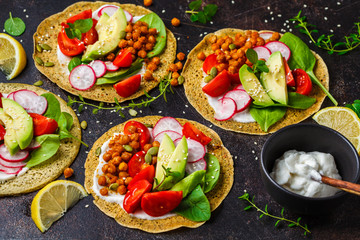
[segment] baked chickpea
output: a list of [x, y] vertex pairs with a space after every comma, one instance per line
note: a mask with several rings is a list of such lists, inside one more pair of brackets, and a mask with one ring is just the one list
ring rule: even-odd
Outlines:
[[156, 38], [152, 35], [150, 35], [147, 40], [149, 43], [155, 43], [156, 42]]
[[125, 182], [126, 187], [130, 182], [131, 182], [133, 178], [131, 177], [126, 177]]
[[252, 32], [253, 31], [247, 30], [245, 32], [245, 36], [250, 37]]
[[[123, 146], [122, 145], [118, 145], [121, 143], [117, 143], [119, 144], [115, 146], [114, 149], [116, 152], [117, 153], [119, 153], [119, 157], [120, 155], [124, 150]], [[114, 152], [112, 156], [113, 157], [117, 156]]]
[[153, 49], [154, 45], [153, 43], [146, 43], [145, 48], [146, 51], [151, 51]]
[[126, 194], [127, 190], [126, 186], [124, 185], [119, 185], [117, 189], [117, 192], [122, 195]]
[[100, 176], [98, 179], [98, 184], [101, 186], [105, 186], [106, 184], [106, 177], [104, 176]]
[[155, 28], [150, 28], [149, 30], [149, 34], [152, 35], [156, 35], [157, 33], [157, 29]]
[[197, 54], [197, 58], [202, 61], [204, 61], [206, 57], [205, 53], [204, 52], [200, 52]]
[[136, 41], [133, 45], [133, 46], [136, 50], [140, 50], [142, 47], [142, 43], [139, 42], [141, 41]]
[[120, 156], [120, 153], [117, 151], [116, 151], [110, 156], [113, 158], [117, 157], [115, 156]]
[[129, 174], [127, 172], [123, 171], [122, 170], [119, 174], [119, 178], [122, 179], [120, 178], [125, 178], [129, 176]]
[[252, 46], [255, 46], [257, 41], [256, 38], [252, 38], [249, 40], [252, 44]]
[[177, 55], [177, 59], [180, 61], [183, 61], [185, 58], [185, 54], [183, 52], [179, 52]]
[[107, 170], [109, 166], [107, 165], [109, 164], [104, 164], [102, 168], [102, 171], [104, 174], [107, 173]]
[[108, 179], [112, 179], [110, 178], [114, 177], [114, 175], [110, 173], [106, 173], [105, 175]]
[[229, 44], [233, 43], [233, 39], [230, 37], [228, 37], [225, 41], [225, 43]]
[[132, 141], [138, 141], [139, 137], [139, 134], [138, 133], [134, 133], [130, 135], [131, 142]]
[[222, 63], [226, 62], [226, 58], [224, 53], [222, 53], [216, 56], [216, 60], [221, 63]]
[[121, 154], [121, 158], [125, 161], [129, 161], [131, 159], [132, 155], [132, 154], [128, 152], [124, 152]]
[[146, 43], [146, 39], [147, 40], [145, 36], [141, 36], [139, 39], [139, 40], [142, 44]]
[[154, 141], [152, 144], [153, 147], [160, 147], [160, 143], [158, 141]]
[[141, 33], [141, 35], [147, 35], [148, 33], [148, 27], [146, 26], [142, 26], [140, 27]]
[[106, 58], [108, 61], [113, 61], [115, 58], [115, 54], [113, 53], [111, 53], [107, 55]]
[[130, 137], [127, 135], [121, 135], [120, 140], [119, 138], [119, 142], [121, 145], [125, 145], [129, 143], [130, 141]]
[[216, 43], [215, 43], [211, 45], [212, 50], [215, 51], [218, 49], [220, 49], [220, 45]]
[[109, 162], [107, 172], [111, 174], [112, 174], [116, 173], [116, 168], [114, 164], [110, 163]]
[[215, 52], [216, 55], [224, 54], [223, 53], [221, 49], [217, 49]]
[[183, 68], [183, 65], [180, 61], [176, 63], [177, 69], [180, 70]]
[[224, 38], [220, 38], [216, 41], [216, 45], [217, 43], [220, 47], [225, 41], [225, 39]]
[[157, 162], [157, 156], [153, 156], [152, 159], [152, 165], [155, 165]]
[[112, 158], [112, 155], [110, 153], [106, 152], [103, 156], [103, 160], [107, 162]]
[[132, 54], [136, 54], [136, 52], [135, 48], [131, 47], [126, 48], [128, 49], [128, 51]]
[[251, 34], [251, 38], [255, 38], [255, 39], [259, 37], [259, 33], [257, 31], [253, 31]]
[[108, 189], [107, 188], [104, 188], [100, 189], [100, 194], [103, 196], [107, 196], [108, 194]]
[[240, 38], [241, 36], [242, 38], [242, 34], [241, 33], [237, 33], [235, 36], [235, 40], [239, 40]]
[[170, 63], [169, 70], [169, 71], [174, 72], [178, 71], [177, 65], [173, 63], [171, 65]]
[[126, 184], [124, 183], [124, 179], [120, 179], [118, 178], [116, 182], [117, 183], [120, 185], [118, 186]]
[[132, 39], [132, 33], [128, 32], [129, 33], [126, 33], [125, 39], [128, 39], [126, 40]]
[[132, 141], [132, 143], [131, 141], [129, 145], [134, 149], [139, 149], [140, 147], [140, 145], [138, 141]]
[[158, 68], [156, 64], [152, 62], [151, 62], [147, 65], [147, 69], [151, 72], [152, 72], [156, 70]]
[[171, 24], [175, 27], [178, 27], [180, 24], [180, 20], [178, 18], [174, 18], [171, 20]]
[[176, 78], [176, 79], [181, 75], [177, 72], [173, 72], [172, 74], [172, 78]]
[[280, 39], [280, 34], [278, 32], [274, 32], [271, 37], [272, 40], [276, 41]]
[[228, 71], [229, 73], [234, 74], [236, 73], [236, 67], [232, 66], [229, 66]]
[[141, 58], [146, 58], [147, 54], [145, 50], [141, 50], [136, 54]]
[[125, 29], [126, 34], [127, 33], [131, 33], [133, 31], [133, 27], [131, 23], [127, 25]]
[[127, 163], [123, 162], [122, 161], [119, 165], [118, 169], [120, 170], [118, 171], [127, 171], [128, 167]]
[[244, 46], [244, 47], [248, 49], [252, 47], [252, 43], [249, 41], [247, 41]]
[[256, 46], [263, 46], [265, 44], [265, 40], [263, 38], [259, 37], [257, 39]]
[[131, 39], [127, 41], [127, 47], [132, 47], [134, 43], [135, 42]]
[[220, 72], [228, 68], [228, 65], [224, 63], [222, 63], [216, 66], [216, 67], [218, 71], [219, 72]]
[[145, 144], [143, 149], [146, 153], [152, 146], [151, 144]]
[[178, 80], [174, 78], [173, 79], [172, 78], [170, 82], [171, 86], [177, 86], [178, 84]]
[[217, 37], [218, 36], [214, 35], [210, 37], [209, 40], [209, 41], [211, 44], [216, 43], [217, 39]]
[[160, 58], [158, 57], [153, 57], [151, 61], [153, 63], [157, 65], [161, 64], [160, 63]]
[[71, 177], [73, 174], [74, 170], [71, 168], [66, 168], [64, 171], [64, 177], [67, 178]]
[[122, 160], [120, 156], [117, 156], [113, 158], [112, 163], [116, 166], [117, 166], [121, 163], [121, 159]]
[[151, 72], [152, 71], [147, 70], [144, 75], [144, 79], [147, 81], [152, 81], [154, 78]]
[[116, 182], [118, 179], [119, 178], [115, 176], [111, 178], [109, 182], [110, 184], [115, 183], [116, 183]]

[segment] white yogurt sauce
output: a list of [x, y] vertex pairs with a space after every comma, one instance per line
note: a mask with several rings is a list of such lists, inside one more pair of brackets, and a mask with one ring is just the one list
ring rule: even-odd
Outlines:
[[[104, 143], [101, 147], [101, 153], [99, 157], [99, 164], [96, 169], [94, 173], [93, 180], [93, 184], [92, 188], [96, 195], [100, 198], [112, 203], [115, 203], [119, 204], [123, 209], [123, 203], [125, 195], [121, 195], [112, 191], [108, 191], [108, 196], [102, 196], [100, 193], [100, 189], [102, 188], [98, 183], [98, 177], [102, 175], [103, 175], [102, 168], [105, 163], [106, 165], [106, 163], [103, 159], [103, 155], [110, 149], [109, 146], [110, 139]], [[130, 214], [131, 216], [142, 219], [153, 220], [158, 219], [162, 219], [173, 216], [177, 215], [173, 213], [169, 213], [159, 217], [153, 217], [145, 213], [142, 209], [137, 209], [134, 213]], [[114, 136], [120, 135], [119, 134], [119, 133], [115, 133]]]
[[68, 65], [72, 58], [63, 54], [60, 49], [59, 45], [57, 45], [57, 57], [61, 67], [65, 74], [66, 73], [68, 76], [70, 73], [68, 69]]
[[8, 180], [13, 179], [18, 176], [20, 176], [27, 172], [30, 169], [27, 167], [23, 167], [25, 168], [22, 168], [20, 172], [17, 174], [7, 174], [3, 172], [0, 171], [0, 184], [1, 184], [7, 181]]
[[331, 154], [314, 151], [306, 153], [301, 151], [289, 150], [283, 154], [280, 158], [276, 160], [273, 170], [269, 175], [279, 184], [290, 191], [308, 197], [326, 197], [334, 195], [339, 189], [321, 183], [321, 175], [322, 175], [337, 179], [341, 179], [335, 164], [334, 158]]

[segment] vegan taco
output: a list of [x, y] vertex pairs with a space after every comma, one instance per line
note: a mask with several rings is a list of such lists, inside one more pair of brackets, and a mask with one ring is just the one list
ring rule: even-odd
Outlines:
[[115, 98], [120, 102], [136, 98], [156, 87], [167, 72], [169, 65], [175, 60], [176, 50], [176, 40], [173, 34], [167, 29], [159, 16], [155, 13], [142, 7], [131, 4], [126, 4], [99, 2], [77, 2], [64, 10], [43, 20], [38, 27], [33, 37], [34, 41], [34, 51], [33, 58], [39, 71], [64, 90], [76, 95], [80, 94], [85, 98], [106, 102], [115, 102]]
[[117, 221], [120, 225], [131, 228], [136, 228], [147, 232], [156, 233], [168, 231], [182, 227], [196, 228], [205, 223], [211, 216], [211, 212], [215, 210], [225, 198], [232, 187], [234, 175], [233, 161], [229, 152], [224, 146], [219, 136], [212, 130], [194, 121], [157, 116], [149, 116], [133, 119], [112, 128], [96, 141], [88, 155], [85, 165], [85, 189], [94, 196], [94, 204], [103, 212]]
[[319, 55], [311, 51], [301, 39], [290, 33], [281, 35], [277, 32], [233, 29], [227, 28], [207, 35], [189, 54], [182, 73], [185, 78], [184, 88], [188, 100], [203, 117], [220, 127], [229, 130], [242, 133], [260, 135], [274, 132], [282, 127], [302, 121], [318, 111], [327, 94], [334, 103], [336, 102], [328, 92], [329, 84], [329, 74], [325, 63]]
[[0, 96], [1, 94], [0, 108], [0, 196], [5, 196], [16, 195], [31, 192], [40, 188], [59, 177], [63, 172], [65, 168], [69, 167], [76, 157], [80, 148], [81, 131], [79, 122], [73, 110], [67, 106], [66, 102], [57, 96], [45, 90], [31, 85], [14, 83], [0, 83]]

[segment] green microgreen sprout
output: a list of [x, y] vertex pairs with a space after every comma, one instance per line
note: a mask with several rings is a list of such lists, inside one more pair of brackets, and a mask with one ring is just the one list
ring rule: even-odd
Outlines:
[[269, 71], [268, 67], [266, 65], [264, 60], [260, 60], [259, 61], [258, 56], [256, 51], [252, 49], [248, 49], [246, 52], [246, 56], [249, 61], [253, 64], [252, 68], [248, 66], [247, 68], [249, 72], [251, 72], [255, 74], [260, 74], [258, 73], [264, 72], [268, 73]]
[[191, 14], [190, 19], [192, 22], [196, 22], [197, 21], [204, 24], [207, 22], [212, 20], [212, 18], [216, 13], [218, 9], [218, 6], [214, 4], [208, 4], [204, 6], [202, 12], [200, 9], [202, 5], [202, 0], [198, 0], [190, 2], [189, 7], [192, 10], [188, 10], [184, 12], [190, 14]]

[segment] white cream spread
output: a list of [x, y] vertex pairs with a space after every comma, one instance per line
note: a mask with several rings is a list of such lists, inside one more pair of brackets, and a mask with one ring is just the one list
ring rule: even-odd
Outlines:
[[269, 175], [279, 184], [290, 191], [308, 197], [326, 197], [334, 195], [339, 189], [321, 183], [321, 175], [322, 175], [337, 179], [341, 179], [335, 164], [334, 158], [331, 154], [314, 151], [306, 153], [301, 151], [289, 150], [283, 154], [280, 158], [276, 160], [274, 165], [273, 170]]
[[[93, 184], [92, 188], [96, 195], [100, 198], [105, 200], [109, 202], [116, 203], [120, 205], [123, 209], [123, 202], [125, 195], [121, 195], [112, 191], [108, 191], [108, 196], [102, 196], [100, 193], [100, 189], [102, 188], [98, 183], [98, 177], [102, 175], [103, 175], [102, 168], [105, 163], [106, 165], [106, 163], [103, 159], [103, 155], [110, 149], [109, 146], [110, 139], [104, 143], [101, 147], [101, 153], [99, 157], [99, 164], [96, 169], [93, 178]], [[177, 215], [173, 213], [169, 213], [159, 217], [153, 217], [145, 213], [142, 209], [138, 209], [138, 210], [131, 214], [130, 215], [137, 218], [150, 220], [161, 219], [173, 216]], [[119, 135], [119, 133], [115, 133], [114, 136]]]
[[8, 180], [13, 179], [18, 176], [20, 176], [27, 172], [30, 169], [27, 167], [23, 167], [25, 168], [22, 168], [20, 172], [17, 174], [7, 174], [3, 172], [0, 171], [0, 184], [6, 182]]
[[63, 68], [64, 74], [65, 72], [68, 76], [69, 74], [68, 65], [72, 58], [63, 54], [60, 49], [59, 45], [57, 45], [57, 55], [58, 61], [61, 67], [62, 70]]

